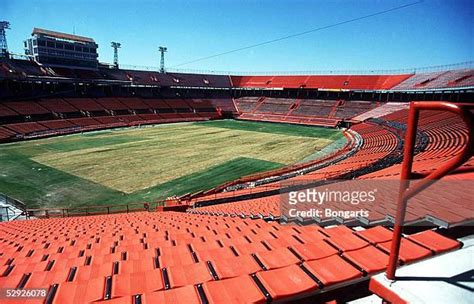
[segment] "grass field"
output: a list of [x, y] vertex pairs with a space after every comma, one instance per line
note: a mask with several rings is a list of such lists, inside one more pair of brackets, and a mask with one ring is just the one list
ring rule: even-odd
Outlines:
[[250, 174], [278, 168], [294, 163], [319, 150], [342, 136], [340, 131], [322, 128], [255, 122], [226, 120], [205, 122], [172, 124], [104, 131], [0, 145], [0, 191], [25, 202], [30, 207], [45, 207], [99, 205], [108, 205], [118, 203], [150, 201], [211, 188], [228, 181]]

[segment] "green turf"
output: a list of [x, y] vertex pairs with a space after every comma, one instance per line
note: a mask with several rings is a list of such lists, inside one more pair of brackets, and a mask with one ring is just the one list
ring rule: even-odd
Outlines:
[[86, 180], [48, 166], [43, 165], [31, 160], [27, 155], [13, 149], [4, 150], [0, 148], [0, 162], [2, 165], [0, 171], [0, 192], [21, 200], [26, 203], [29, 208], [68, 206], [66, 207], [98, 203], [103, 204], [113, 204], [115, 200], [123, 197], [121, 192]]
[[[146, 138], [140, 137], [131, 138], [127, 136], [101, 137], [95, 138], [89, 135], [81, 137], [72, 137], [68, 140], [61, 141], [49, 143], [44, 145], [44, 148], [48, 150], [53, 150], [62, 152], [66, 152], [84, 149], [100, 147], [101, 146], [114, 145], [124, 143], [129, 143], [133, 141], [140, 141]], [[107, 135], [111, 133], [99, 133], [102, 135]]]
[[172, 194], [177, 195], [183, 195], [188, 193], [192, 193], [213, 188], [228, 181], [237, 179], [243, 176], [255, 173], [279, 168], [283, 166], [282, 164], [255, 159], [240, 157], [229, 161], [209, 168], [203, 171], [184, 176], [173, 180], [169, 182], [134, 193], [134, 194], [147, 200], [159, 199], [168, 196]]
[[212, 121], [207, 121], [198, 123], [208, 126], [213, 126], [221, 128], [227, 128], [237, 130], [251, 131], [269, 133], [278, 134], [299, 136], [317, 138], [323, 138], [335, 140], [341, 137], [342, 133], [335, 129], [298, 125], [278, 123], [261, 122], [238, 120], [216, 120]]
[[101, 205], [149, 201], [166, 198], [171, 195], [179, 195], [205, 190], [246, 175], [278, 168], [296, 162], [321, 149], [342, 135], [339, 131], [313, 127], [237, 121], [213, 121], [209, 122], [162, 125], [138, 129], [109, 130], [0, 145], [0, 191], [25, 202], [30, 207], [43, 207]]

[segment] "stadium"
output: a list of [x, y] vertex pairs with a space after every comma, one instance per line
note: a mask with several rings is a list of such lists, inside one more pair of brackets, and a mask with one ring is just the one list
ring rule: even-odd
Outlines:
[[[5, 20], [0, 23], [0, 303], [203, 303], [472, 303], [474, 170], [474, 74], [473, 61], [418, 69], [308, 73], [197, 72], [168, 68], [165, 64], [166, 47], [160, 46], [160, 68], [130, 67], [119, 63], [120, 42], [112, 42], [114, 63], [99, 62], [99, 45], [94, 38], [35, 26], [24, 42], [25, 54], [9, 52], [6, 34], [16, 30]], [[412, 4], [334, 24], [338, 26], [411, 6]], [[259, 46], [254, 45], [198, 59], [203, 60]]]

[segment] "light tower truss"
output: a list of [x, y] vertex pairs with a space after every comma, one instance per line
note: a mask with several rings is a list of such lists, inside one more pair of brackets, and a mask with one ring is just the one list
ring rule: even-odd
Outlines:
[[167, 52], [167, 47], [160, 46], [159, 49], [158, 49], [161, 54], [160, 67], [160, 73], [165, 73], [165, 62], [164, 53]]
[[117, 69], [119, 65], [118, 60], [118, 49], [121, 48], [121, 43], [115, 42], [111, 42], [111, 46], [114, 50], [114, 64]]
[[4, 57], [8, 56], [8, 49], [6, 35], [6, 30], [9, 29], [10, 29], [10, 23], [7, 21], [0, 21], [0, 57]]

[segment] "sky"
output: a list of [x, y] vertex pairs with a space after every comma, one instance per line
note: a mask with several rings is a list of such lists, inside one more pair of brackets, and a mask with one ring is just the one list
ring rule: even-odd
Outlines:
[[0, 19], [9, 21], [12, 28], [6, 32], [10, 52], [24, 54], [23, 41], [31, 35], [33, 27], [37, 27], [91, 37], [99, 44], [99, 62], [113, 62], [113, 50], [110, 46], [111, 41], [120, 42], [119, 59], [121, 65], [150, 66], [159, 66], [158, 46], [167, 46], [166, 67], [184, 69], [245, 72], [270, 71], [290, 72], [295, 71], [342, 71], [400, 69], [442, 65], [470, 61], [474, 59], [474, 2], [470, 0], [427, 0], [403, 9], [253, 48], [188, 64], [183, 63], [290, 35], [342, 22], [418, 1], [414, 0], [335, 0], [329, 1], [301, 0], [184, 0], [149, 1], [63, 0], [0, 0]]

